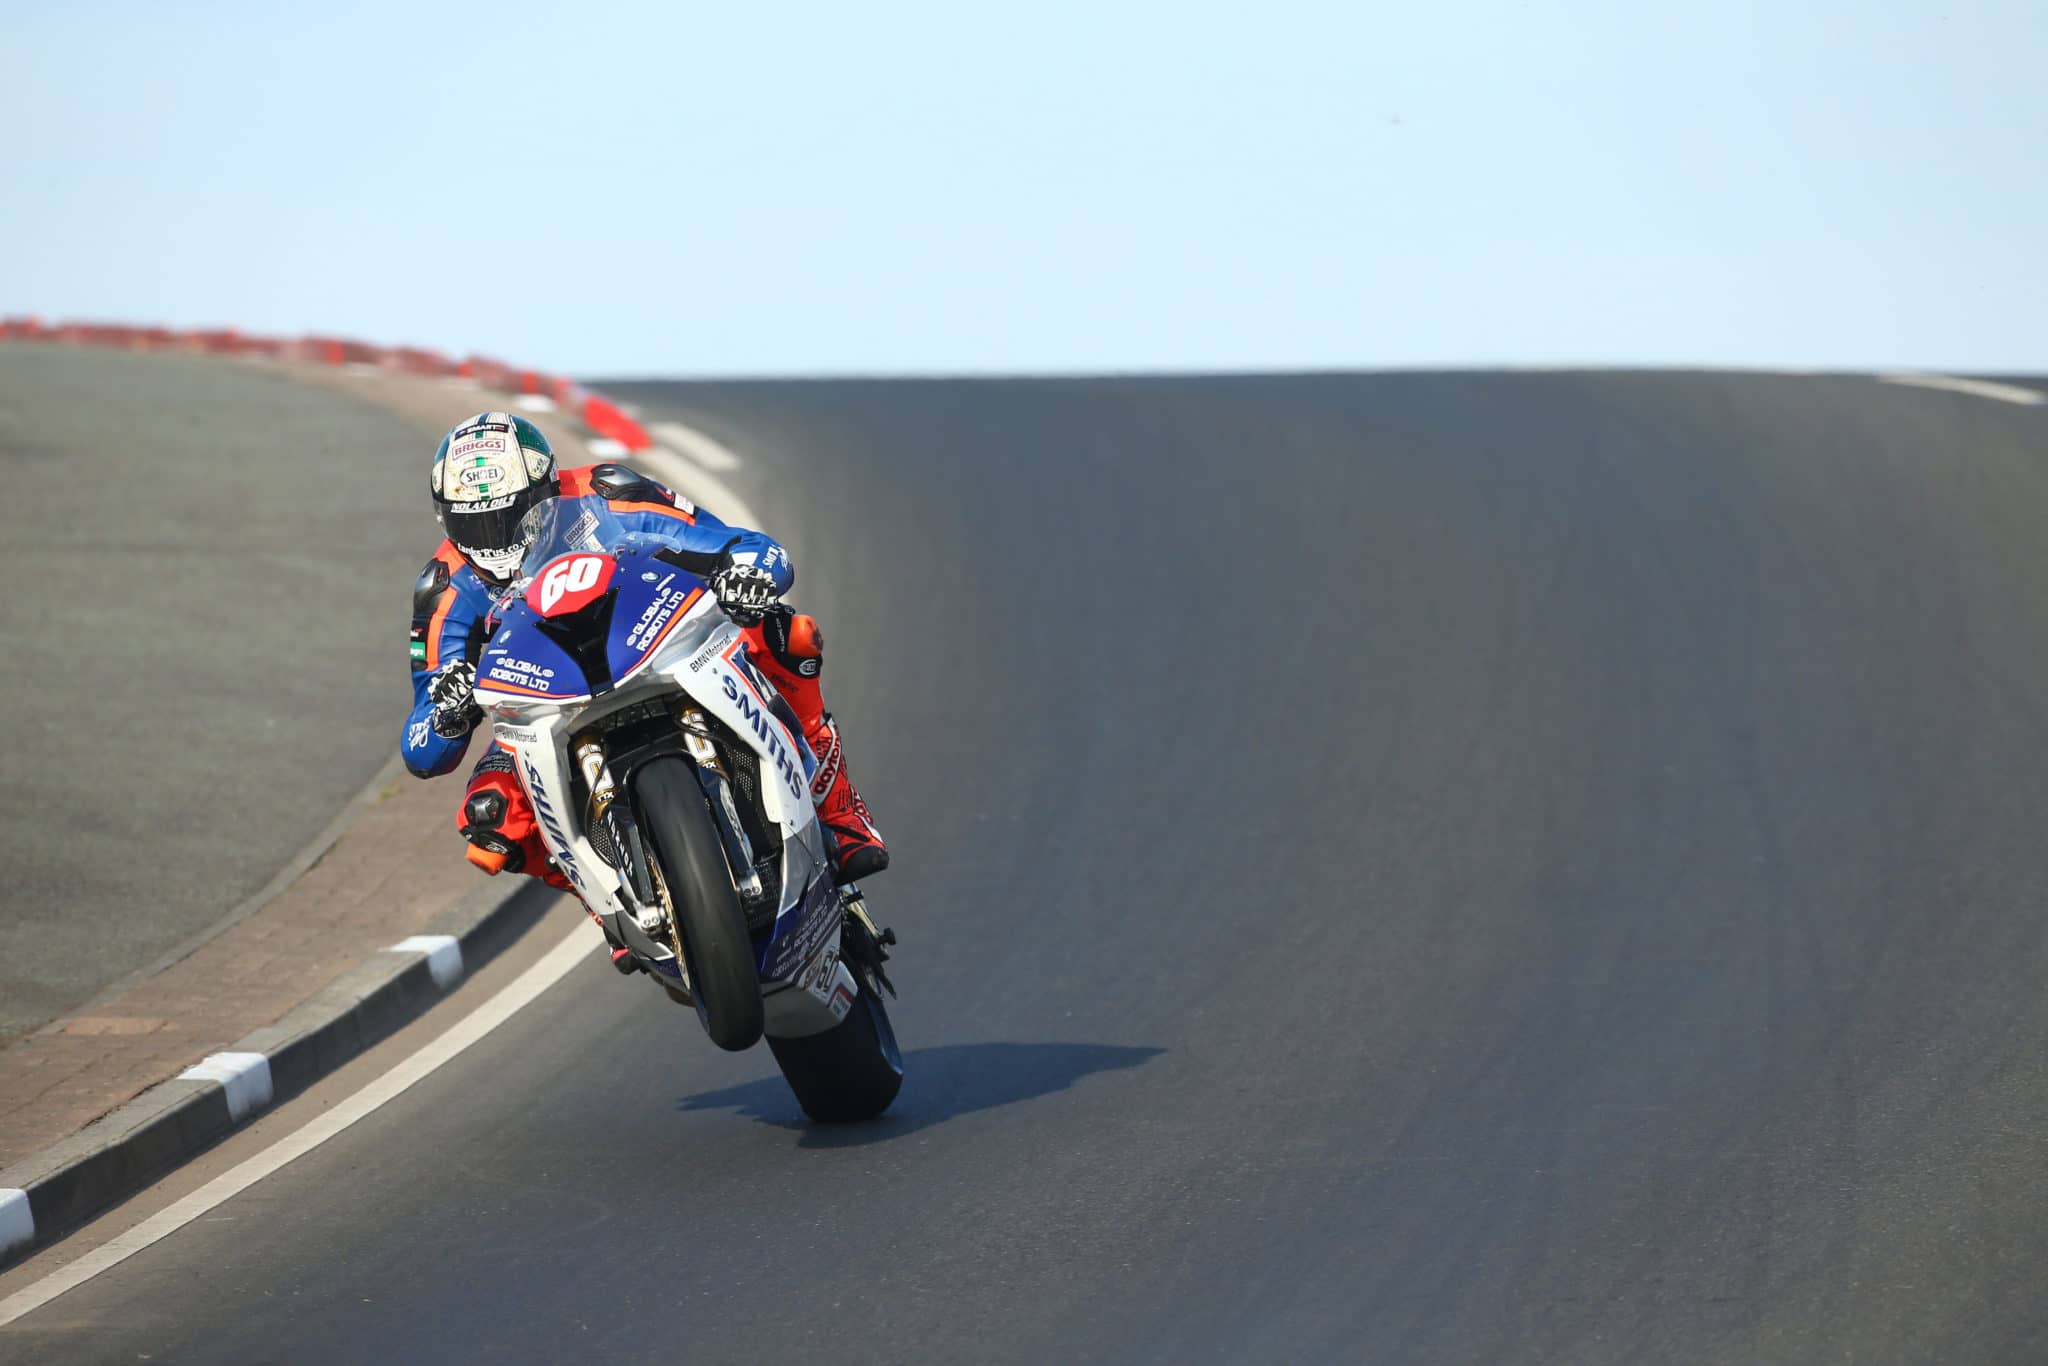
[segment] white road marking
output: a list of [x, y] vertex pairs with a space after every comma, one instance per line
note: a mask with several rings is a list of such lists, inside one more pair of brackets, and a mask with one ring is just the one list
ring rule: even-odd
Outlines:
[[728, 524], [739, 527], [759, 528], [760, 521], [743, 499], [726, 484], [664, 447], [655, 447], [637, 453], [633, 458], [646, 464], [678, 490]]
[[652, 425], [650, 431], [687, 459], [713, 472], [728, 472], [740, 468], [742, 461], [721, 443], [704, 433], [679, 422], [663, 422]]
[[416, 952], [426, 956], [430, 973], [437, 986], [445, 991], [464, 974], [464, 965], [459, 941], [453, 935], [415, 935], [390, 947], [389, 952], [401, 953]]
[[602, 437], [593, 437], [585, 441], [585, 446], [590, 454], [600, 460], [615, 460], [627, 458], [630, 454], [630, 449], [622, 442], [612, 438]]
[[2035, 390], [2009, 384], [1929, 373], [1895, 372], [1878, 374], [1874, 377], [1883, 383], [1940, 390], [2022, 405], [2033, 406], [2048, 402], [2048, 397]]
[[542, 413], [554, 413], [557, 406], [554, 400], [545, 394], [532, 393], [518, 395], [514, 400], [516, 405], [524, 410]]
[[[462, 1053], [566, 976], [588, 955], [595, 926], [584, 921], [530, 968], [453, 1027], [372, 1082], [273, 1145], [122, 1234], [0, 1302], [1, 1328], [150, 1246], [350, 1127]], [[728, 469], [739, 468], [739, 458], [714, 440], [677, 422], [657, 426], [664, 436], [700, 453], [697, 461], [685, 460], [674, 451], [657, 447], [634, 455], [694, 501], [715, 500], [714, 512], [738, 526], [759, 526], [759, 520], [741, 497], [704, 470], [702, 451], [716, 450]], [[7, 1192], [0, 1192], [0, 1248], [5, 1248], [17, 1221], [28, 1221], [22, 1238], [34, 1236], [26, 1196], [20, 1199], [18, 1216]], [[443, 936], [420, 936], [393, 947], [427, 951], [432, 972], [434, 950], [418, 942]], [[268, 1062], [259, 1054], [233, 1055], [262, 1061], [263, 1103], [269, 1100]]]
[[708, 436], [679, 422], [662, 422], [650, 429], [675, 445], [697, 451], [698, 459], [690, 459], [667, 447], [658, 446], [634, 453], [631, 459], [649, 466], [653, 473], [727, 523], [741, 527], [758, 528], [763, 524], [741, 496], [708, 471], [703, 455], [705, 449], [715, 451], [723, 469], [738, 469], [743, 462], [732, 451]]
[[232, 1122], [238, 1124], [248, 1115], [269, 1105], [274, 1094], [268, 1056], [251, 1052], [225, 1052], [210, 1055], [201, 1062], [180, 1073], [178, 1079], [214, 1081], [223, 1085]]
[[32, 1242], [34, 1238], [34, 1222], [32, 1209], [26, 1192], [17, 1188], [0, 1188], [0, 1254], [18, 1245]]
[[131, 1229], [0, 1302], [0, 1326], [7, 1325], [145, 1249], [353, 1125], [468, 1049], [587, 959], [594, 944], [602, 942], [594, 925], [579, 916], [580, 924], [541, 959], [460, 1022], [371, 1083], [279, 1141]]

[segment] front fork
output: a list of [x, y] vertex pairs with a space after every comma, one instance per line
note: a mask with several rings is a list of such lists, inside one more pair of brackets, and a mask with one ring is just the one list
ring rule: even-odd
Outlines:
[[697, 777], [705, 792], [735, 885], [744, 904], [757, 904], [766, 892], [756, 867], [752, 845], [743, 827], [728, 774], [706, 717], [697, 708], [682, 708], [678, 714], [688, 752], [697, 764]]
[[617, 801], [617, 785], [608, 767], [602, 746], [596, 738], [586, 738], [575, 745], [575, 758], [590, 795], [586, 829], [602, 831], [612, 851], [623, 884], [635, 906], [636, 918], [652, 932], [659, 925], [648, 925], [650, 911], [659, 914], [659, 900], [644, 840], [628, 803]]
[[[629, 802], [618, 801], [618, 785], [599, 738], [587, 737], [575, 744], [575, 757], [589, 793], [587, 828], [604, 832], [613, 851], [622, 882], [635, 904], [635, 918], [646, 932], [674, 931], [655, 882], [646, 844]], [[712, 727], [701, 710], [686, 706], [676, 712], [687, 752], [695, 763], [698, 780], [703, 788], [734, 884], [744, 903], [757, 903], [765, 893], [752, 847], [741, 822], [729, 776], [712, 735]]]

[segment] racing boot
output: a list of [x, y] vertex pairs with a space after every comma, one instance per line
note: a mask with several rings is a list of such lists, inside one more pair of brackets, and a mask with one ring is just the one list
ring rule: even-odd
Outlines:
[[831, 715], [820, 712], [813, 723], [806, 717], [805, 738], [819, 761], [812, 784], [812, 798], [820, 818], [834, 839], [835, 882], [842, 886], [887, 869], [890, 855], [847, 771], [839, 731]]
[[469, 844], [467, 860], [489, 874], [529, 872], [553, 888], [573, 892], [573, 887], [548, 858], [530, 803], [516, 776], [510, 754], [494, 746], [477, 764], [470, 778], [457, 828]]
[[835, 843], [835, 879], [841, 886], [887, 868], [890, 856], [859, 794], [847, 776], [838, 728], [824, 708], [819, 677], [822, 671], [822, 632], [814, 618], [778, 604], [756, 626], [749, 628], [750, 654], [798, 718], [806, 741], [817, 759], [811, 798]]

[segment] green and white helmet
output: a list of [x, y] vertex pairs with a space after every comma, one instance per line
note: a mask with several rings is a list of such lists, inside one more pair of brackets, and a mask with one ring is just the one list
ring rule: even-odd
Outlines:
[[499, 585], [511, 580], [527, 548], [520, 527], [526, 513], [537, 503], [559, 495], [556, 462], [548, 441], [534, 422], [507, 412], [483, 412], [463, 421], [441, 440], [434, 457], [431, 485], [437, 517], [450, 540], [483, 578]]

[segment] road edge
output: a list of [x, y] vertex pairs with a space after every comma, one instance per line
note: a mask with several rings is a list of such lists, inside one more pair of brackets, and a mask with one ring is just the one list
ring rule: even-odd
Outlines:
[[215, 1144], [248, 1120], [307, 1088], [422, 1016], [545, 916], [559, 894], [530, 879], [514, 885], [480, 887], [435, 920], [429, 930], [375, 954], [285, 1015], [179, 1075], [158, 1084], [86, 1128], [0, 1172], [0, 1271], [28, 1258]]
[[[420, 934], [375, 954], [278, 1019], [142, 1094], [64, 1139], [0, 1170], [0, 1272], [24, 1261], [214, 1145], [246, 1121], [312, 1085], [426, 1013], [545, 915], [555, 895], [536, 881], [522, 880], [510, 887], [494, 884], [470, 893]], [[655, 454], [654, 442], [626, 410], [578, 383], [492, 364], [480, 388], [519, 389], [515, 404], [543, 393], [541, 379], [594, 435], [585, 443], [599, 458]], [[259, 892], [125, 982], [175, 963], [273, 899], [326, 854], [389, 776], [390, 763]], [[354, 356], [335, 348], [317, 358], [331, 365], [413, 359], [410, 351]], [[131, 338], [63, 338], [76, 344], [135, 344]], [[413, 372], [418, 366], [392, 364], [390, 368]], [[0, 336], [20, 333], [11, 323]]]

